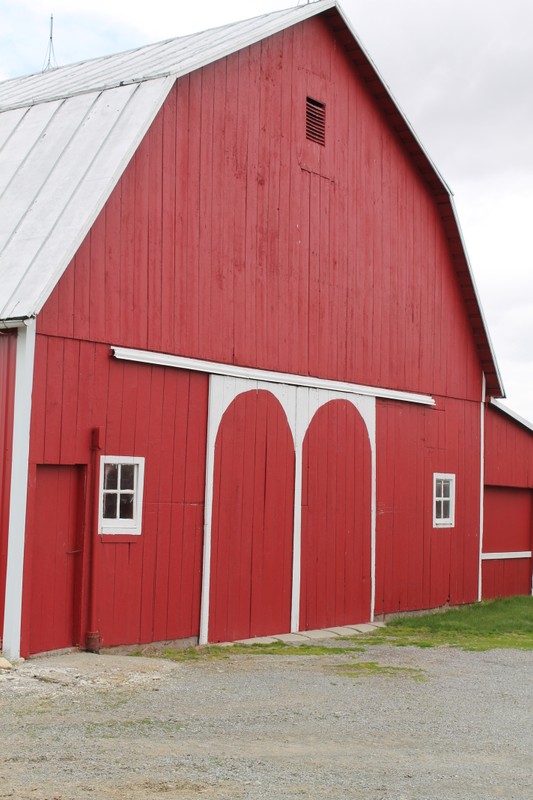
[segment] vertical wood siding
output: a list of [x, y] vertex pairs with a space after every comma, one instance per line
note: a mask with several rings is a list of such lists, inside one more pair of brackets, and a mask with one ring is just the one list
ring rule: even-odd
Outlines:
[[223, 416], [216, 442], [215, 452], [209, 628], [209, 641], [226, 641], [289, 631], [290, 627], [292, 564], [295, 456], [292, 435], [284, 412], [276, 398], [266, 390], [244, 392], [234, 400]]
[[485, 440], [486, 444], [485, 467], [485, 484], [495, 486], [503, 486], [527, 488], [533, 489], [533, 432], [488, 405], [485, 412]]
[[352, 404], [342, 399], [323, 405], [313, 419], [305, 437], [303, 449], [303, 460], [300, 629], [309, 630], [368, 621], [370, 617], [371, 591], [370, 559], [371, 537], [371, 461], [370, 446], [364, 422]]
[[39, 465], [36, 471], [35, 521], [34, 534], [31, 539], [31, 570], [26, 573], [32, 587], [29, 617], [29, 654], [38, 653], [47, 650], [66, 648], [79, 644], [80, 629], [82, 560], [83, 548], [83, 499], [85, 491], [85, 469], [74, 466]]
[[0, 334], [0, 641], [1, 643], [4, 618], [5, 589], [7, 554], [11, 476], [14, 401], [16, 343], [16, 334]]
[[[532, 551], [533, 547], [533, 432], [488, 405], [485, 412], [485, 485], [483, 553]], [[482, 594], [485, 599], [518, 594], [530, 594], [532, 590], [532, 577], [533, 559], [507, 559], [482, 561]]]
[[[38, 335], [36, 346], [36, 371], [33, 401], [26, 560], [27, 575], [36, 569], [32, 556], [39, 549], [34, 540], [39, 534], [52, 544], [54, 532], [39, 530], [36, 517], [36, 474], [42, 465], [83, 465], [87, 473], [87, 500], [84, 512], [84, 547], [81, 628], [78, 637], [82, 642], [88, 625], [99, 631], [104, 646], [198, 636], [203, 522], [208, 376], [194, 373], [114, 361], [107, 346]], [[97, 483], [100, 454], [145, 456], [143, 533], [136, 539], [97, 535]], [[27, 579], [25, 583], [25, 608], [31, 608], [39, 584]], [[25, 615], [23, 634], [23, 654], [29, 652], [29, 615]], [[99, 429], [101, 450], [91, 450], [92, 429]]]
[[484, 561], [482, 565], [482, 576], [483, 596], [484, 600], [494, 599], [500, 597], [508, 597], [518, 595], [532, 595], [532, 572], [531, 559], [504, 559]]
[[[484, 501], [484, 523], [483, 554], [502, 553], [531, 552], [533, 548], [533, 489], [486, 486]], [[533, 558], [517, 559], [508, 558], [485, 560], [482, 565], [482, 591], [484, 599], [521, 594], [532, 594], [532, 572]]]
[[[480, 513], [480, 452], [479, 403], [465, 403], [452, 399], [440, 400], [437, 408], [423, 408], [394, 402], [377, 401], [377, 497], [376, 614], [388, 613], [472, 602], [477, 599]], [[455, 528], [433, 528], [433, 475], [436, 471], [456, 474], [456, 505]]]
[[[434, 394], [479, 399], [481, 388], [479, 362], [436, 203], [324, 20], [314, 18], [179, 79], [97, 221], [39, 318], [40, 332], [168, 352], [200, 358]], [[305, 139], [306, 96], [326, 103], [326, 146]]]

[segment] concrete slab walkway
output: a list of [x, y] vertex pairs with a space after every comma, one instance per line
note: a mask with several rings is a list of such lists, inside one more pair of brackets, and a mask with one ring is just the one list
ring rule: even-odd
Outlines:
[[379, 628], [385, 627], [385, 623], [381, 622], [375, 622], [355, 625], [351, 625], [308, 631], [294, 632], [270, 636], [237, 640], [241, 644], [271, 644], [277, 642], [282, 642], [290, 644], [308, 644], [312, 642], [329, 639], [345, 637], [351, 637], [358, 634], [364, 634], [369, 633]]

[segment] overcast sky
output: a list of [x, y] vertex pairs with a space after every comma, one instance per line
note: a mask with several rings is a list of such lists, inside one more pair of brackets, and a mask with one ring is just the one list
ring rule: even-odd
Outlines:
[[[533, 91], [533, 2], [527, 0], [345, 0], [341, 3], [354, 28], [455, 197], [459, 217], [507, 395], [506, 405], [533, 422]], [[196, 31], [290, 6], [291, 0], [205, 0], [195, 3], [161, 0], [0, 0], [0, 80], [42, 70], [46, 62], [51, 12], [54, 16], [54, 51], [58, 66]]]

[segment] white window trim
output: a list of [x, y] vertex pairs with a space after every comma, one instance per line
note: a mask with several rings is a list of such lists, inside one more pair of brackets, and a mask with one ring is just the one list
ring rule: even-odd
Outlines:
[[[433, 528], [451, 528], [455, 527], [455, 491], [456, 475], [449, 473], [433, 473]], [[450, 516], [444, 519], [437, 519], [436, 514], [436, 489], [438, 480], [446, 480], [450, 481]]]
[[[144, 457], [102, 455], [100, 459], [100, 468], [98, 497], [99, 513], [98, 530], [99, 534], [136, 535], [140, 535], [142, 531], [143, 492], [144, 486], [144, 467], [145, 461]], [[129, 520], [120, 519], [114, 520], [103, 518], [104, 465], [109, 464], [134, 464], [137, 468], [136, 472], [135, 501], [133, 519]]]

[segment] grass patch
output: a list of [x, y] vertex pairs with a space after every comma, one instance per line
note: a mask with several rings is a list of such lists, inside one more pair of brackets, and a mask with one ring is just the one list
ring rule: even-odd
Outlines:
[[155, 649], [150, 647], [132, 652], [131, 656], [144, 656], [160, 658], [178, 662], [186, 662], [203, 661], [213, 659], [227, 659], [231, 656], [244, 654], [251, 655], [290, 656], [331, 655], [364, 652], [365, 648], [356, 641], [350, 640], [345, 641], [341, 646], [326, 646], [318, 644], [291, 644], [278, 641], [266, 644], [255, 643], [247, 644], [236, 643], [227, 645], [208, 645], [181, 649], [175, 648]]
[[440, 646], [456, 647], [471, 651], [479, 651], [502, 648], [528, 650], [533, 650], [533, 598], [524, 596], [487, 601], [466, 606], [448, 609], [444, 612], [397, 618], [388, 622], [387, 627], [365, 636], [357, 637], [357, 642], [365, 645], [385, 644], [399, 646], [435, 647]]
[[408, 677], [418, 681], [425, 681], [423, 670], [417, 668], [383, 665], [373, 661], [365, 662], [361, 661], [338, 665], [334, 670], [337, 674], [355, 678], [364, 677], [380, 676], [395, 677], [399, 676]]

